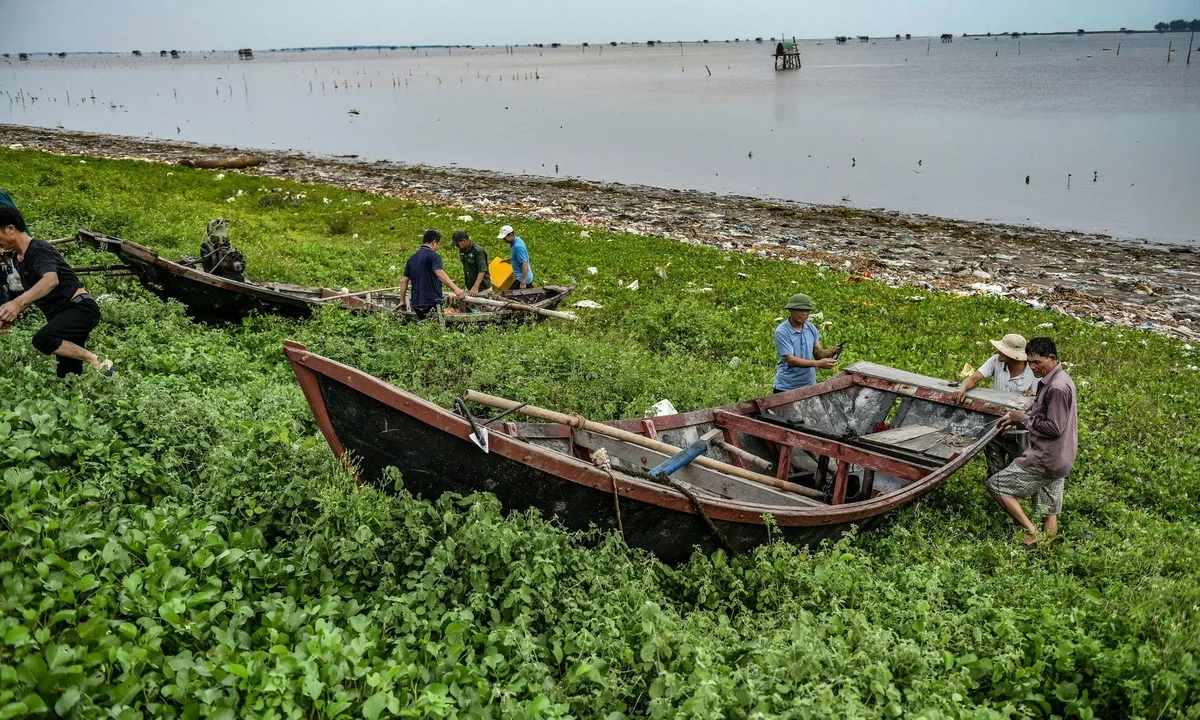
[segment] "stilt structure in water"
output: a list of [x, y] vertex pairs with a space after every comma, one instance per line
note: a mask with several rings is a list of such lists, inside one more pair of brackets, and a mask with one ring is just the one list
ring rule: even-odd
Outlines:
[[781, 40], [777, 45], [774, 55], [774, 66], [776, 70], [801, 69], [801, 58], [799, 50], [794, 37], [792, 41], [785, 41]]

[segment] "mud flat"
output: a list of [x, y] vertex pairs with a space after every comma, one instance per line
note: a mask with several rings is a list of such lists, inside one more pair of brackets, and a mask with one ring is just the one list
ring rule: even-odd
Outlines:
[[[345, 157], [320, 157], [290, 152], [253, 150], [264, 162], [240, 172], [367, 191], [431, 205], [459, 207], [465, 211], [500, 216], [522, 216], [657, 236], [783, 260], [827, 266], [864, 279], [954, 293], [997, 295], [1105, 325], [1144, 329], [1183, 339], [1200, 339], [1200, 249], [1115, 239], [1103, 235], [953, 219], [898, 212], [639, 186], [503, 174], [486, 171], [418, 166]], [[0, 124], [0, 144], [68, 155], [136, 159], [166, 163], [234, 155], [247, 150]]]

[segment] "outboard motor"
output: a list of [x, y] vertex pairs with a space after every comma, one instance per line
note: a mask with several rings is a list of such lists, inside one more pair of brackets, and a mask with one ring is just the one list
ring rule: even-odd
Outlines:
[[244, 255], [230, 244], [228, 229], [228, 219], [218, 218], [208, 222], [205, 241], [200, 248], [200, 261], [204, 270], [209, 273], [238, 281], [245, 281], [246, 261]]

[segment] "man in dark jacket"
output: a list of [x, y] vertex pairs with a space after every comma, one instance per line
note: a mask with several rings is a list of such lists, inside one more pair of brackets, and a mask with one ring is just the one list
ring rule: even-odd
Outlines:
[[46, 318], [46, 325], [33, 336], [32, 343], [43, 354], [56, 356], [58, 377], [82, 373], [83, 362], [110, 376], [116, 369], [111, 361], [101, 361], [84, 346], [92, 330], [99, 324], [101, 317], [100, 309], [54, 246], [44, 241], [33, 239], [27, 233], [27, 226], [19, 211], [11, 205], [0, 205], [0, 248], [15, 253], [17, 270], [25, 289], [24, 293], [0, 306], [0, 332], [8, 332], [21, 314], [30, 304], [36, 304]]

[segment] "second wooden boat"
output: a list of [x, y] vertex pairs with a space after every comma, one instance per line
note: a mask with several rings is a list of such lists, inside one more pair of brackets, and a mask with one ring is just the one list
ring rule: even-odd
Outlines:
[[[75, 236], [82, 245], [116, 254], [145, 287], [163, 300], [174, 299], [185, 305], [190, 316], [206, 322], [236, 322], [252, 313], [277, 315], [293, 318], [308, 318], [316, 308], [331, 304], [354, 311], [387, 313], [403, 321], [415, 321], [415, 314], [407, 310], [398, 310], [402, 298], [396, 293], [374, 293], [338, 298], [343, 293], [332, 289], [248, 280], [241, 281], [211, 274], [200, 269], [164, 258], [152, 249], [130, 241], [80, 229]], [[536, 314], [510, 309], [476, 310], [452, 300], [443, 316], [448, 327], [453, 327], [541, 318]], [[573, 287], [546, 286], [506, 291], [495, 296], [546, 310], [556, 310], [573, 291]]]

